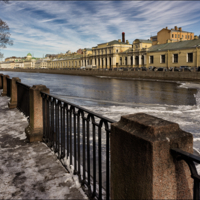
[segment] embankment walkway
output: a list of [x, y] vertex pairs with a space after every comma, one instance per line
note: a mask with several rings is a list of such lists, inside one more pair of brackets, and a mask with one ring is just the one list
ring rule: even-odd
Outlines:
[[40, 142], [36, 143], [27, 143], [24, 130], [28, 123], [26, 118], [16, 109], [10, 110], [7, 105], [9, 98], [0, 96], [0, 199], [88, 199], [81, 188], [77, 187], [71, 175], [65, 169], [57, 159], [53, 152], [43, 143]]

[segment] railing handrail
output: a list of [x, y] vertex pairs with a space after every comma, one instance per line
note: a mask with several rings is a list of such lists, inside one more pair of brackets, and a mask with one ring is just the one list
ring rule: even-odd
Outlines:
[[20, 82], [16, 81], [17, 84], [20, 84], [29, 88], [32, 86], [30, 86]]
[[71, 105], [79, 109], [80, 109], [85, 112], [90, 113], [96, 117], [101, 118], [104, 120], [108, 121], [109, 123], [113, 123], [117, 122], [113, 120], [103, 116], [87, 109], [72, 103], [62, 99], [54, 95], [49, 94], [44, 92], [41, 92], [41, 94], [44, 94], [54, 98], [58, 100]]
[[177, 148], [173, 148], [172, 147], [171, 152], [175, 154], [180, 155], [184, 158], [185, 158], [200, 164], [200, 156], [197, 156], [193, 154], [189, 153]]
[[193, 199], [196, 200], [200, 199], [200, 186], [199, 188], [200, 182], [200, 175], [198, 173], [197, 169], [195, 165], [195, 162], [200, 164], [200, 157], [193, 154], [189, 153], [177, 148], [171, 148], [171, 153], [175, 155], [177, 160], [178, 161], [182, 160], [186, 162], [190, 170], [191, 175], [191, 179], [192, 177], [194, 181], [193, 192]]

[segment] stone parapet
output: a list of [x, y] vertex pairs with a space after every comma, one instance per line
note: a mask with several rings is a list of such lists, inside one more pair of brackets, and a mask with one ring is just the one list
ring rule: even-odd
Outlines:
[[6, 78], [10, 78], [9, 77], [8, 75], [3, 75], [3, 92], [0, 94], [3, 96], [7, 96], [7, 82]]
[[8, 106], [11, 110], [12, 109], [17, 107], [17, 83], [15, 82], [22, 82], [20, 81], [22, 80], [17, 77], [13, 77], [11, 81], [11, 98], [9, 104], [8, 102]]
[[30, 110], [29, 125], [25, 130], [27, 137], [30, 143], [31, 142], [42, 141], [43, 135], [43, 115], [42, 102], [42, 98], [40, 93], [41, 91], [49, 94], [49, 89], [44, 85], [33, 85], [33, 87], [31, 87], [29, 91], [30, 99]]
[[193, 179], [191, 178], [190, 171], [187, 165], [184, 161], [176, 161], [170, 152], [170, 148], [178, 148], [187, 152], [192, 153], [193, 151], [193, 135], [180, 129], [178, 124], [174, 123], [142, 113], [132, 115], [122, 116], [120, 121], [112, 124], [111, 129], [111, 199], [192, 199], [193, 193]]

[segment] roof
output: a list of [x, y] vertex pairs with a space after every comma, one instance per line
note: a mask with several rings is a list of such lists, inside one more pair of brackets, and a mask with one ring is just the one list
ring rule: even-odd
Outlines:
[[149, 40], [143, 39], [136, 39], [133, 41], [139, 40], [140, 43], [152, 43], [152, 41], [148, 39]]
[[183, 32], [188, 33], [194, 33], [192, 32], [185, 31], [175, 30], [174, 29], [169, 31], [174, 32], [182, 32], [185, 33]]
[[32, 56], [29, 52], [27, 55], [28, 56]]
[[182, 41], [171, 43], [160, 44], [151, 46], [149, 49], [149, 51], [167, 50], [178, 49], [191, 48], [200, 47], [200, 39], [196, 39], [194, 40]]
[[104, 44], [111, 45], [116, 44], [120, 44], [131, 45], [124, 42], [119, 42], [118, 40], [114, 40], [106, 43], [97, 44], [100, 45]]

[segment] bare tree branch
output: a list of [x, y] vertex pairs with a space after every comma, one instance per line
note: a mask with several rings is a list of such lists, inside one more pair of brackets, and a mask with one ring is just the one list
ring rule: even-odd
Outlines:
[[[13, 45], [13, 42], [10, 38], [9, 25], [8, 27], [7, 23], [0, 19], [0, 48], [6, 48], [7, 45]], [[0, 54], [0, 58], [1, 58], [3, 54], [1, 52]]]

